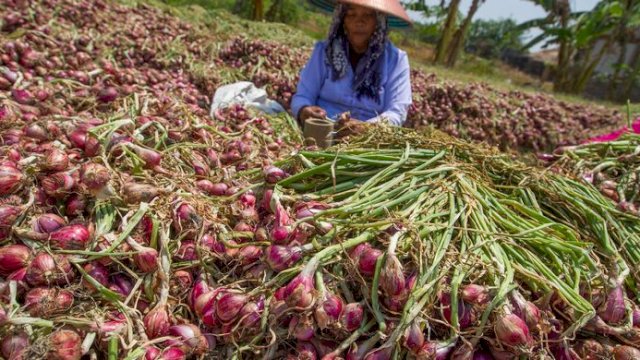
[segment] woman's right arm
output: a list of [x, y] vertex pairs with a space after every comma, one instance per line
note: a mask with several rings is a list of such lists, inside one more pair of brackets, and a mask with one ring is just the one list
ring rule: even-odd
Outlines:
[[316, 107], [317, 101], [319, 97], [320, 91], [324, 81], [326, 69], [324, 59], [325, 56], [324, 51], [325, 45], [321, 41], [316, 44], [310, 59], [300, 73], [300, 79], [298, 83], [296, 94], [292, 97], [291, 107], [294, 118], [299, 119], [301, 110], [306, 107]]

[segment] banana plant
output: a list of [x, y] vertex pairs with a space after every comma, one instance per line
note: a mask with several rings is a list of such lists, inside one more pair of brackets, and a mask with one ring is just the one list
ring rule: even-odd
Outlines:
[[640, 26], [640, 0], [627, 0], [623, 2], [625, 6], [625, 12], [614, 34], [615, 40], [618, 44], [618, 49], [620, 49], [616, 63], [613, 67], [613, 72], [610, 77], [609, 88], [608, 92], [609, 96], [609, 100], [616, 101], [625, 102], [630, 96], [632, 88], [637, 82], [640, 77], [640, 51], [636, 50], [634, 54], [631, 54], [631, 59], [627, 62], [629, 46], [629, 41], [634, 37], [634, 33]]
[[600, 1], [593, 10], [586, 12], [572, 12], [568, 0], [530, 0], [544, 8], [549, 13], [546, 17], [525, 22], [518, 27], [522, 30], [538, 28], [543, 32], [524, 46], [525, 50], [544, 42], [545, 46], [555, 44], [559, 46], [558, 59], [554, 87], [556, 91], [572, 93], [582, 93], [587, 82], [591, 77], [597, 65], [614, 44], [612, 32], [619, 24], [625, 12], [625, 4], [621, 1]]

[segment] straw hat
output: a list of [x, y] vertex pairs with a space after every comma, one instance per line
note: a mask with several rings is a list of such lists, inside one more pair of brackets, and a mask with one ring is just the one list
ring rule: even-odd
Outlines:
[[337, 1], [347, 4], [357, 5], [371, 8], [389, 15], [388, 21], [390, 27], [399, 28], [405, 28], [411, 26], [411, 21], [408, 15], [398, 0], [309, 0], [310, 3], [324, 10], [331, 12], [334, 10]]

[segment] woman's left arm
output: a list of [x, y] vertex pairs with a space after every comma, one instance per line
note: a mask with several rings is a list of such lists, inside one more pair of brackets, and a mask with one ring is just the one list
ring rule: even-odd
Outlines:
[[386, 118], [390, 124], [397, 126], [402, 126], [407, 118], [408, 109], [412, 103], [412, 94], [410, 78], [410, 69], [408, 57], [405, 51], [400, 51], [398, 61], [395, 67], [392, 69], [385, 87], [385, 97], [384, 101], [385, 107], [384, 112], [375, 118], [368, 120], [368, 122], [376, 122]]

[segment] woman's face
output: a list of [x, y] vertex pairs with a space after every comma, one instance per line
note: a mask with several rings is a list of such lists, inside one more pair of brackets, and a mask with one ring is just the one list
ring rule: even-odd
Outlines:
[[344, 18], [344, 27], [349, 43], [356, 52], [360, 54], [365, 53], [368, 47], [369, 41], [376, 29], [377, 23], [377, 15], [375, 10], [357, 5], [349, 5]]

